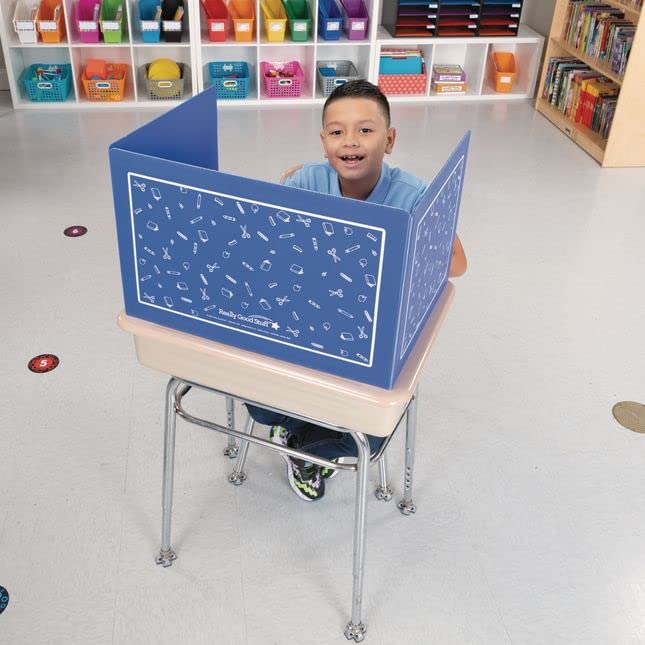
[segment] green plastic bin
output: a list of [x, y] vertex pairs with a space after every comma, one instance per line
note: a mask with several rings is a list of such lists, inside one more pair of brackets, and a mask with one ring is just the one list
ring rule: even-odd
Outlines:
[[311, 16], [308, 4], [306, 0], [281, 0], [288, 18], [290, 33], [292, 41], [296, 41], [300, 42], [308, 40], [311, 27]]
[[121, 43], [123, 36], [123, 29], [126, 12], [126, 0], [102, 0], [99, 20], [104, 42], [109, 43]]

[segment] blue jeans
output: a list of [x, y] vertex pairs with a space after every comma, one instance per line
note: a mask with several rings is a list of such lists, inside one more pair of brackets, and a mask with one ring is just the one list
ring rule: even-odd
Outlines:
[[[247, 409], [251, 417], [258, 423], [271, 426], [276, 425], [282, 426], [294, 437], [290, 442], [290, 446], [329, 460], [341, 457], [352, 457], [357, 458], [358, 454], [356, 443], [350, 433], [339, 432], [255, 406], [246, 403]], [[384, 441], [384, 437], [366, 435], [369, 442], [371, 455], [375, 453]]]

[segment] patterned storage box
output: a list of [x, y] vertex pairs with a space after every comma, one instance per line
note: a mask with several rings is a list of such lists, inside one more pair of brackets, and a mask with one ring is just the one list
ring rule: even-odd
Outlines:
[[385, 95], [425, 95], [427, 86], [427, 76], [425, 72], [425, 66], [423, 66], [423, 73], [419, 74], [380, 74], [378, 78], [378, 86]]

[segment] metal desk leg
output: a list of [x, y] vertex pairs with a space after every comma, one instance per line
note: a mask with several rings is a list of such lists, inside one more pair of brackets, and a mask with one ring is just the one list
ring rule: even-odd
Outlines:
[[387, 477], [387, 469], [386, 452], [384, 452], [378, 461], [379, 475], [379, 485], [375, 491], [375, 495], [378, 500], [387, 501], [391, 501], [393, 494], [392, 489], [388, 486]]
[[417, 411], [418, 389], [409, 406], [406, 421], [406, 437], [405, 460], [404, 489], [404, 493], [403, 500], [398, 503], [398, 507], [401, 513], [407, 516], [416, 512], [416, 508], [412, 501], [412, 492], [414, 461], [415, 442], [417, 419]]
[[[239, 456], [236, 462], [234, 470], [228, 477], [229, 482], [237, 486], [241, 485], [246, 480], [246, 476], [243, 470], [248, 451], [250, 441], [241, 441]], [[253, 432], [255, 422], [249, 415], [246, 428], [246, 434], [251, 435]]]
[[[235, 429], [235, 416], [234, 399], [226, 396], [227, 422], [228, 429]], [[238, 457], [238, 448], [234, 436], [228, 436], [228, 444], [223, 453], [231, 459]]]
[[370, 462], [370, 450], [368, 441], [365, 435], [361, 433], [352, 433], [358, 450], [356, 497], [354, 536], [353, 571], [352, 615], [344, 633], [347, 639], [361, 642], [364, 638], [366, 627], [361, 621], [362, 598], [365, 556], [365, 539], [367, 500], [368, 471]]
[[177, 557], [170, 545], [173, 488], [176, 418], [174, 405], [176, 393], [182, 382], [173, 377], [169, 380], [166, 390], [166, 397], [164, 443], [163, 483], [162, 496], [162, 525], [161, 548], [160, 552], [156, 559], [156, 563], [168, 568]]

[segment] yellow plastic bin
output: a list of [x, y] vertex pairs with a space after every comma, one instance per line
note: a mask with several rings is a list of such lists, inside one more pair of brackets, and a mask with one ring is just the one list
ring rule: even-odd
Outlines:
[[507, 52], [496, 52], [493, 52], [493, 60], [495, 71], [495, 91], [499, 93], [507, 93], [512, 91], [513, 86], [516, 76], [515, 58], [513, 53]]
[[263, 17], [264, 27], [266, 35], [268, 41], [273, 42], [280, 42], [284, 41], [287, 17], [283, 6], [281, 0], [260, 0], [260, 4]]

